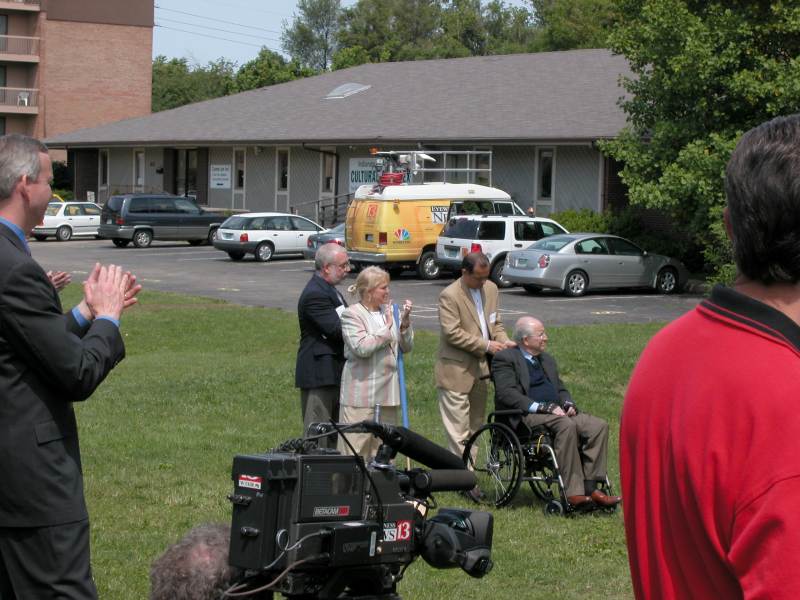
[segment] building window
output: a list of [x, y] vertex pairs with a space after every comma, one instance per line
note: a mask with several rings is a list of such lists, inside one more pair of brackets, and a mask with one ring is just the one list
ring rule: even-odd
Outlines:
[[134, 165], [135, 185], [140, 188], [144, 186], [145, 182], [145, 154], [144, 150], [136, 150], [134, 153]]
[[322, 192], [333, 193], [336, 164], [336, 157], [331, 154], [322, 154]]
[[234, 169], [235, 177], [234, 188], [240, 191], [244, 189], [245, 185], [245, 149], [234, 149]]
[[176, 184], [175, 187], [177, 195], [196, 197], [197, 191], [197, 149], [178, 149], [177, 154]]
[[545, 200], [550, 200], [552, 197], [552, 184], [553, 162], [553, 150], [541, 150], [539, 156], [539, 198]]
[[0, 135], [5, 135], [6, 133], [6, 118], [4, 117], [0, 117]]
[[287, 191], [289, 187], [289, 151], [285, 149], [277, 151], [277, 164], [278, 186], [278, 191]]
[[105, 189], [108, 185], [109, 177], [109, 154], [108, 150], [100, 150], [99, 155], [99, 165], [100, 187]]
[[470, 175], [472, 182], [480, 185], [491, 186], [491, 169], [492, 169], [490, 148], [476, 148], [477, 154], [473, 155], [473, 167], [476, 171]]
[[335, 168], [336, 156], [329, 154], [323, 154], [323, 170], [322, 193], [331, 193], [334, 191], [335, 181]]

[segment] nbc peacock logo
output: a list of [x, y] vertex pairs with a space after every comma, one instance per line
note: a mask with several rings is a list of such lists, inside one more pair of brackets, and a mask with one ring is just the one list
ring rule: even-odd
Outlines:
[[394, 231], [394, 235], [397, 241], [409, 241], [411, 237], [409, 231], [404, 228], [399, 228]]

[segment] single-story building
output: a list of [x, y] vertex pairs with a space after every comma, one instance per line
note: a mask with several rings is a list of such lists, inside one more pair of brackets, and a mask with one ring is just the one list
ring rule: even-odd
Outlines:
[[504, 189], [523, 209], [532, 206], [540, 216], [567, 209], [601, 210], [622, 200], [617, 165], [597, 151], [595, 141], [615, 137], [626, 123], [619, 102], [625, 91], [619, 85], [621, 75], [632, 75], [625, 59], [606, 50], [571, 51], [363, 65], [52, 137], [45, 142], [52, 147], [67, 149], [77, 198], [92, 197], [101, 203], [114, 193], [161, 191], [193, 196], [203, 205], [252, 211], [291, 211], [320, 218], [320, 205], [344, 205], [355, 189], [374, 175], [370, 147], [383, 150], [488, 151], [492, 153], [438, 155], [446, 168], [474, 169], [424, 175], [428, 180], [473, 181]]

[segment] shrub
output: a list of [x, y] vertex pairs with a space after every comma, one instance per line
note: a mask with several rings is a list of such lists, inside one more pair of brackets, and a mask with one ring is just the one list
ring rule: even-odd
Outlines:
[[607, 212], [602, 213], [598, 213], [589, 209], [583, 209], [579, 210], [566, 210], [550, 214], [549, 217], [556, 221], [568, 230], [572, 232], [586, 232], [609, 233], [609, 227], [611, 220], [611, 214]]
[[704, 272], [706, 264], [717, 264], [719, 258], [704, 256], [703, 249], [686, 234], [682, 234], [676, 227], [675, 222], [664, 213], [636, 206], [629, 206], [615, 212], [608, 211], [600, 213], [587, 209], [562, 211], [548, 215], [572, 232], [610, 233], [628, 239], [649, 252], [670, 256], [681, 260], [691, 272]]

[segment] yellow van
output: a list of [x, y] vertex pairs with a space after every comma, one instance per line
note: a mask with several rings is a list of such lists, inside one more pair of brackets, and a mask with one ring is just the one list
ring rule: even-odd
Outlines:
[[347, 210], [345, 233], [346, 243], [351, 263], [356, 267], [378, 265], [393, 273], [413, 268], [421, 279], [436, 279], [439, 275], [440, 268], [435, 262], [437, 239], [451, 214], [524, 214], [507, 193], [495, 188], [475, 184], [427, 183], [428, 184], [366, 185], [359, 187]]

